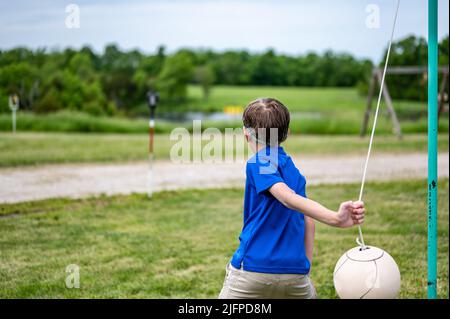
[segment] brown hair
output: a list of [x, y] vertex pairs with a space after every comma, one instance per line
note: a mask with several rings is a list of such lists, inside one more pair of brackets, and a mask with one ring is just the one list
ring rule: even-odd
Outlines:
[[[256, 138], [260, 141], [265, 141], [266, 145], [274, 146], [275, 142], [279, 144], [286, 140], [287, 138], [290, 120], [290, 115], [288, 109], [278, 100], [271, 98], [260, 98], [249, 103], [245, 109], [243, 115], [243, 122], [245, 127], [253, 129], [255, 132]], [[270, 134], [271, 128], [277, 130], [277, 140], [272, 140]]]

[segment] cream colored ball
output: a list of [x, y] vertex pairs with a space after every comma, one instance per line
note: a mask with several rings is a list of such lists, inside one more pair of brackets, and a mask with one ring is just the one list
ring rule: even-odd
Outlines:
[[392, 299], [396, 298], [400, 288], [400, 271], [394, 259], [385, 251], [377, 247], [367, 246], [365, 250], [358, 246], [349, 250], [340, 258], [336, 264], [334, 272], [334, 285], [338, 295], [342, 299]]

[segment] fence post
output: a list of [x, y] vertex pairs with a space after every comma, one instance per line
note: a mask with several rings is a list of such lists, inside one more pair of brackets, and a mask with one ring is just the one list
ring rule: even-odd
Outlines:
[[437, 0], [429, 0], [428, 3], [428, 294], [428, 298], [433, 299], [437, 298], [437, 209], [437, 193], [438, 189], [437, 176], [437, 148], [438, 114], [437, 105], [438, 99], [437, 95], [438, 89], [438, 56], [437, 33], [437, 19], [438, 7]]

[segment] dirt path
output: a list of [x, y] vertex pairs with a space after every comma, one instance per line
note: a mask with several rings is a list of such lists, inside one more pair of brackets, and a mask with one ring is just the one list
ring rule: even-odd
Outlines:
[[[147, 181], [147, 163], [143, 162], [138, 163], [106, 164], [76, 164], [46, 165], [35, 167], [25, 167], [0, 169], [0, 203], [9, 203], [57, 197], [66, 197], [77, 198], [93, 195], [108, 194], [127, 194], [135, 192], [146, 193]], [[243, 187], [245, 163], [197, 164], [174, 164], [168, 161], [155, 162], [154, 169], [154, 185], [156, 191], [161, 190], [189, 188], [205, 188], [234, 186]], [[307, 179], [309, 184], [330, 183], [347, 183], [360, 181], [364, 160], [364, 156], [351, 156], [349, 157], [309, 157], [295, 158], [295, 162]], [[379, 180], [419, 178], [427, 177], [427, 155], [419, 152], [414, 154], [385, 154], [372, 156], [369, 166], [368, 181]], [[449, 153], [439, 154], [439, 177], [449, 177]]]

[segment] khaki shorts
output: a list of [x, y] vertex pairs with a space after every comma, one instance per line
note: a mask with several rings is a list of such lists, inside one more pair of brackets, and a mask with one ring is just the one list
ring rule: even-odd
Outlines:
[[252, 272], [241, 269], [237, 269], [229, 263], [226, 268], [226, 274], [223, 287], [219, 295], [219, 299], [316, 299], [316, 291], [308, 275], [294, 274], [275, 274]]

